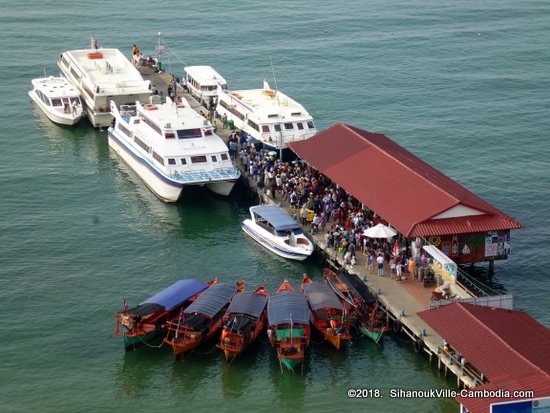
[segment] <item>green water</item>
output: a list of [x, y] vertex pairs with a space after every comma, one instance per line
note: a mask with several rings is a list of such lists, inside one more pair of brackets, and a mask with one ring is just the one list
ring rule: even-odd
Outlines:
[[183, 64], [212, 64], [235, 89], [261, 87], [262, 78], [272, 79], [270, 56], [273, 61], [279, 88], [306, 106], [322, 130], [338, 121], [385, 134], [526, 225], [512, 235], [513, 252], [508, 262], [498, 263], [496, 281], [515, 294], [518, 306], [548, 325], [548, 270], [544, 262], [549, 230], [548, 97], [550, 91], [548, 39], [549, 8], [532, 2], [490, 1], [479, 3], [418, 1], [408, 2], [281, 2], [269, 5], [255, 2], [118, 2], [91, 1], [80, 4], [63, 0], [39, 3], [3, 1], [2, 5], [0, 48], [3, 58], [0, 70], [2, 131], [0, 141], [0, 326], [0, 412], [188, 411], [321, 411], [456, 412], [459, 406], [451, 399], [347, 399], [347, 388], [380, 388], [385, 396], [390, 388], [453, 388], [454, 380], [444, 378], [404, 340], [387, 338], [381, 346], [359, 336], [339, 354], [315, 337], [301, 376], [282, 372], [270, 348], [260, 341], [228, 368], [221, 351], [207, 345], [178, 362], [167, 348], [147, 348], [125, 355], [121, 338], [111, 337], [114, 327], [113, 313], [121, 309], [123, 297], [133, 306], [180, 278], [220, 279], [229, 282], [245, 279], [250, 290], [264, 282], [272, 292], [286, 277], [297, 285], [304, 271], [318, 278], [322, 269], [314, 259], [301, 263], [289, 262], [270, 253], [245, 237], [240, 228], [251, 201], [239, 190], [226, 201], [203, 191], [191, 191], [180, 205], [167, 205], [157, 200], [108, 148], [106, 133], [91, 129], [85, 122], [72, 130], [55, 126], [30, 103], [27, 93], [33, 77], [58, 73], [55, 61], [61, 51], [86, 47], [92, 34], [106, 47], [118, 47], [129, 55], [133, 42], [146, 54], [152, 54], [159, 30], [168, 46], [164, 65], [181, 74]]

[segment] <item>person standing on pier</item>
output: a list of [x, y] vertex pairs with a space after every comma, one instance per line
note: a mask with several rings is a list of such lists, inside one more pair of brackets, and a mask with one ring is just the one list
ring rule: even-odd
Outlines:
[[378, 275], [381, 277], [385, 276], [384, 275], [384, 256], [381, 254], [379, 254], [376, 259], [378, 266]]

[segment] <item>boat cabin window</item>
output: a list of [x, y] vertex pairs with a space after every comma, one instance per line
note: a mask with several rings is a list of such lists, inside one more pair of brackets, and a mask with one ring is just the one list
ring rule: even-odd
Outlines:
[[293, 123], [285, 123], [284, 125], [286, 130], [290, 130], [294, 129], [294, 127]]
[[303, 130], [304, 128], [303, 123], [299, 122], [298, 124], [297, 122], [297, 126], [298, 130]]
[[296, 229], [280, 231], [275, 231], [277, 236], [282, 237], [288, 236], [290, 231], [291, 231], [295, 234], [293, 235], [299, 235], [303, 234], [302, 230], [299, 228], [294, 228]]
[[274, 126], [274, 130], [277, 132], [281, 132], [281, 125], [279, 124], [275, 124]]
[[191, 158], [191, 162], [194, 163], [203, 163], [207, 162], [207, 160], [206, 156], [192, 156]]
[[60, 99], [52, 99], [51, 102], [52, 102], [52, 106], [62, 106], [62, 100]]
[[291, 116], [301, 116], [301, 112], [293, 112], [292, 111]]
[[174, 165], [176, 164], [176, 160], [173, 158], [168, 158], [168, 164], [170, 165]]
[[181, 158], [181, 163], [182, 165], [186, 165], [187, 163], [185, 158]]
[[314, 121], [308, 121], [308, 128], [313, 129], [315, 128], [315, 126], [313, 122]]
[[177, 134], [179, 139], [189, 139], [200, 138], [202, 137], [201, 130], [200, 128], [196, 128], [194, 129], [177, 130]]
[[165, 132], [165, 138], [168, 139], [175, 138], [175, 133], [173, 132]]
[[259, 131], [259, 126], [254, 122], [250, 120], [248, 120], [248, 125], [250, 126], [257, 131]]
[[207, 136], [211, 136], [213, 133], [212, 129], [206, 129], [204, 130], [203, 131], [204, 135]]
[[262, 125], [262, 132], [267, 133], [271, 132], [270, 131], [269, 125]]
[[152, 155], [153, 157], [159, 164], [164, 165], [164, 159], [159, 155], [155, 152], [153, 150]]
[[134, 137], [134, 139], [137, 145], [139, 146], [147, 152], [149, 153], [151, 150], [151, 148], [144, 142], [140, 139], [136, 137]]
[[228, 155], [226, 153], [222, 153], [221, 155], [221, 159], [224, 160], [228, 160]]
[[117, 126], [120, 131], [121, 131], [126, 135], [129, 137], [132, 137], [132, 132], [127, 128], [120, 123], [119, 122]]
[[212, 162], [217, 162], [217, 157], [213, 155], [211, 156]]

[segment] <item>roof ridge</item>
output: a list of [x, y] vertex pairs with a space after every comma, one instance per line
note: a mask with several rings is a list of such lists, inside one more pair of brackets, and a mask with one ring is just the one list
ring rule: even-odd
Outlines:
[[[459, 304], [477, 324], [480, 325], [492, 335], [500, 342], [510, 349], [514, 353], [527, 363], [528, 365], [532, 367], [538, 372], [548, 375], [548, 373], [540, 367], [531, 361], [518, 351], [492, 329], [490, 328], [472, 313], [468, 307], [480, 307], [486, 309], [490, 308], [493, 310], [504, 310], [492, 307], [479, 306], [475, 304], [468, 303], [456, 302], [458, 306]], [[516, 310], [505, 310], [506, 311], [518, 311]]]
[[[437, 185], [425, 176], [419, 173], [414, 169], [409, 166], [396, 157], [391, 155], [386, 151], [382, 149], [377, 145], [374, 145], [380, 150], [387, 156], [403, 166], [409, 171], [420, 177], [421, 179], [440, 191], [443, 192], [456, 201], [455, 205], [453, 207], [460, 203], [460, 199], [450, 193], [446, 190]], [[436, 168], [432, 166], [422, 159], [410, 151], [399, 145], [386, 136], [385, 134], [365, 131], [370, 134], [383, 136], [387, 141], [396, 146], [403, 149], [406, 152], [413, 156], [420, 161], [425, 165], [434, 170], [438, 173], [444, 177], [461, 186], [466, 189], [464, 186], [457, 182], [453, 179], [447, 176], [442, 172]], [[365, 140], [368, 140], [363, 136], [355, 131], [352, 131]], [[353, 128], [353, 127], [346, 124], [347, 127]], [[468, 190], [468, 192], [472, 192]], [[440, 213], [445, 211], [441, 211]]]

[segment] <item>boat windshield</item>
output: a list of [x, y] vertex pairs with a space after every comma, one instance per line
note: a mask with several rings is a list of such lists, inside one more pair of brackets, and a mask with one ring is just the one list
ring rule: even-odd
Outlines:
[[[286, 231], [277, 231], [277, 236], [282, 237], [288, 236], [289, 230], [284, 230]], [[298, 235], [303, 234], [303, 231], [299, 228], [295, 228], [291, 230], [293, 231], [294, 235]]]
[[201, 138], [202, 136], [201, 130], [200, 128], [196, 128], [194, 129], [177, 130], [177, 134], [179, 139], [188, 139]]

